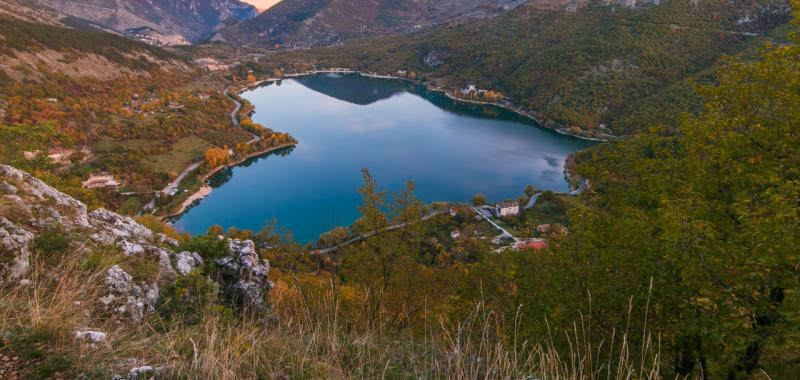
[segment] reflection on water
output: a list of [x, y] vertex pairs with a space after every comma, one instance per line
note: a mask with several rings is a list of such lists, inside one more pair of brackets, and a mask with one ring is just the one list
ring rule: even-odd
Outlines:
[[175, 222], [178, 228], [195, 233], [203, 232], [213, 224], [257, 230], [275, 217], [279, 226], [291, 230], [300, 242], [314, 241], [322, 233], [336, 226], [350, 224], [359, 216], [356, 208], [360, 201], [357, 189], [361, 184], [360, 169], [368, 168], [381, 185], [390, 190], [400, 190], [405, 180], [415, 180], [418, 197], [424, 201], [467, 201], [478, 192], [495, 201], [515, 197], [529, 184], [544, 189], [567, 191], [563, 168], [565, 155], [592, 144], [537, 127], [534, 121], [499, 107], [458, 102], [405, 81], [376, 79], [353, 75], [317, 75], [283, 81], [242, 94], [256, 106], [255, 120], [275, 130], [289, 132], [299, 140], [298, 146], [249, 160], [212, 178], [213, 193]]

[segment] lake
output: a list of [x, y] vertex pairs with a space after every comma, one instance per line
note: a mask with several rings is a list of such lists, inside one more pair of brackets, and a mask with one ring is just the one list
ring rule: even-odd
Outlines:
[[564, 159], [569, 154], [593, 144], [541, 128], [532, 120], [499, 107], [453, 101], [444, 95], [404, 81], [363, 77], [359, 75], [319, 74], [270, 84], [241, 94], [257, 107], [252, 119], [271, 129], [292, 134], [299, 142], [298, 146], [254, 158], [238, 166], [223, 171], [211, 179], [213, 192], [174, 222], [179, 230], [202, 234], [212, 225], [258, 230], [274, 219], [281, 229], [290, 230], [298, 242], [313, 242], [323, 233], [337, 226], [350, 225], [358, 216], [359, 195], [357, 190], [362, 184], [361, 169], [367, 167], [382, 188], [391, 191], [401, 190], [408, 179], [415, 182], [417, 196], [426, 203], [437, 201], [469, 201], [474, 194], [484, 194], [491, 202], [516, 197], [529, 185], [548, 190], [568, 191], [564, 174]]

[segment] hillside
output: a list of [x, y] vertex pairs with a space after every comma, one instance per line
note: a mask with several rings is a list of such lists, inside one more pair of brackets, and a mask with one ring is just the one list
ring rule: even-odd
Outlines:
[[[330, 252], [313, 251], [276, 234], [272, 225], [259, 232], [211, 227], [205, 235], [181, 235], [150, 216], [134, 220], [82, 202], [13, 167], [0, 164], [0, 276], [7, 291], [0, 296], [0, 372], [23, 378], [127, 378], [160, 375], [170, 378], [485, 378], [661, 379], [674, 378], [785, 379], [798, 374], [800, 265], [797, 196], [800, 192], [800, 43], [769, 47], [749, 62], [729, 62], [713, 73], [714, 83], [698, 89], [703, 111], [685, 118], [674, 136], [643, 134], [578, 153], [577, 170], [591, 182], [580, 198], [544, 192], [532, 212], [503, 218], [502, 223], [515, 226], [566, 223], [543, 235], [546, 247], [492, 252], [491, 243], [476, 233], [454, 239], [451, 230], [474, 231], [474, 211], [462, 204], [426, 220], [427, 207], [413, 196], [414, 184], [390, 197], [365, 170], [359, 221], [351, 228], [337, 228], [322, 239], [324, 246], [344, 245]], [[352, 232], [367, 236], [346, 246]]]
[[[5, 14], [0, 14], [0, 101], [0, 161], [36, 172], [86, 202], [131, 214], [139, 212], [143, 206], [155, 200], [159, 191], [185, 170], [193, 166], [179, 190], [158, 199], [157, 209], [165, 214], [178, 205], [201, 185], [199, 179], [216, 165], [266, 148], [287, 138], [253, 123], [246, 124], [247, 130], [232, 125], [230, 114], [235, 105], [221, 91], [230, 84], [224, 72], [208, 73], [175, 53], [103, 31], [51, 10], [46, 13], [22, 3], [3, 0]], [[208, 151], [225, 154], [207, 165], [202, 165]]]
[[590, 5], [570, 11], [561, 8], [545, 9], [535, 3], [521, 6], [504, 15], [484, 20], [460, 22], [435, 31], [400, 37], [371, 38], [347, 42], [343, 46], [286, 52], [270, 56], [271, 62], [261, 62], [268, 74], [273, 73], [270, 64], [283, 67], [289, 72], [310, 67], [346, 67], [373, 72], [394, 74], [400, 70], [414, 73], [415, 78], [434, 86], [457, 90], [475, 82], [478, 88], [498, 90], [510, 98], [515, 105], [533, 114], [547, 126], [591, 136], [604, 134], [625, 135], [652, 128], [673, 130], [681, 113], [697, 108], [697, 102], [687, 81], [690, 77], [700, 79], [724, 56], [756, 47], [789, 19], [789, 9], [787, 1], [768, 2], [741, 0], [731, 2], [672, 0], [633, 8], [613, 5]]
[[336, 44], [344, 40], [359, 37], [392, 34], [402, 34], [426, 30], [454, 19], [465, 17], [487, 17], [502, 13], [517, 6], [522, 1], [516, 0], [422, 0], [381, 1], [363, 0], [284, 0], [253, 19], [231, 26], [220, 31], [214, 36], [213, 41], [224, 41], [237, 46], [260, 47], [273, 48], [277, 46], [286, 48], [305, 47]]
[[[94, 24], [19, 0], [0, 0], [0, 376], [4, 379], [552, 379], [598, 380], [715, 379], [746, 380], [795, 379], [800, 371], [800, 38], [800, 2], [747, 0], [635, 2], [560, 2], [522, 5], [487, 17], [460, 18], [419, 33], [358, 39], [333, 47], [267, 53], [219, 45], [173, 49], [156, 47], [99, 30]], [[621, 137], [575, 153], [566, 166], [585, 181], [577, 195], [523, 188], [515, 201], [532, 206], [494, 218], [475, 216], [486, 197], [476, 194], [472, 205], [440, 202], [425, 204], [416, 197], [413, 178], [399, 191], [389, 192], [364, 168], [356, 222], [322, 234], [317, 246], [297, 244], [274, 223], [255, 231], [213, 225], [201, 234], [180, 233], [156, 215], [136, 215], [149, 203], [166, 215], [202, 185], [208, 173], [272, 148], [294, 144], [292, 137], [252, 122], [253, 105], [227, 90], [253, 85], [258, 78], [341, 66], [397, 76], [449, 90], [452, 96], [503, 102], [536, 114], [547, 126], [590, 137], [612, 133]], [[394, 95], [365, 83], [342, 89], [323, 75], [298, 80], [334, 99], [351, 89], [355, 105], [377, 103]], [[522, 245], [501, 245], [500, 225], [526, 238]], [[268, 178], [245, 187], [287, 185]], [[490, 92], [457, 91], [471, 84]], [[288, 191], [321, 191], [308, 185]], [[363, 122], [380, 128], [380, 117]]]
[[66, 14], [88, 20], [120, 32], [145, 28], [149, 28], [160, 35], [158, 39], [153, 38], [152, 40], [170, 44], [177, 44], [184, 41], [197, 42], [229, 21], [234, 22], [255, 17], [257, 13], [254, 7], [238, 0], [193, 0], [189, 1], [175, 0], [115, 0], [111, 1], [99, 0], [84, 1], [66, 0], [34, 0], [40, 4], [51, 7]]

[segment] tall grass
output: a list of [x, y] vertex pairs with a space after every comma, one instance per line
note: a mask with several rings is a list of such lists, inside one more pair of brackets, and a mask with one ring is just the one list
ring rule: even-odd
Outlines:
[[[11, 289], [0, 297], [0, 329], [5, 336], [38, 337], [35, 341], [69, 357], [71, 373], [103, 378], [113, 373], [122, 374], [137, 365], [164, 366], [163, 377], [182, 379], [264, 379], [287, 378], [316, 379], [384, 378], [447, 379], [648, 379], [659, 378], [659, 343], [644, 330], [644, 348], [633, 356], [628, 338], [633, 332], [614, 333], [604, 342], [593, 342], [589, 335], [590, 319], [576, 321], [573, 331], [565, 338], [569, 343], [567, 350], [557, 350], [554, 336], [539, 342], [524, 341], [515, 333], [509, 337], [502, 317], [478, 302], [469, 314], [457, 321], [442, 319], [425, 324], [422, 334], [406, 329], [392, 329], [383, 324], [359, 323], [368, 310], [344, 307], [336, 287], [309, 289], [299, 285], [281, 286], [272, 291], [273, 311], [267, 318], [232, 318], [225, 313], [209, 312], [199, 324], [190, 325], [154, 317], [139, 323], [117, 320], [98, 309], [96, 299], [103, 294], [102, 268], [89, 268], [75, 254], [55, 264], [35, 265], [30, 276], [32, 284]], [[97, 345], [75, 341], [74, 332], [80, 328], [108, 332], [107, 340]], [[28, 347], [11, 344], [5, 348], [24, 352]]]

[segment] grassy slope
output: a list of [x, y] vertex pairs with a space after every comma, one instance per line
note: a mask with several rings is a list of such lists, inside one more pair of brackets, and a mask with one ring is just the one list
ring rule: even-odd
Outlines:
[[[124, 212], [136, 211], [134, 206], [146, 203], [151, 190], [160, 188], [175, 174], [190, 162], [202, 159], [204, 148], [232, 146], [251, 138], [245, 131], [231, 127], [228, 114], [233, 104], [222, 95], [215, 93], [225, 86], [223, 79], [206, 75], [189, 66], [185, 60], [165, 50], [92, 29], [72, 29], [0, 17], [0, 63], [9, 62], [15, 66], [5, 68], [0, 64], [0, 128], [0, 162], [38, 171], [67, 191], [94, 205], [102, 204], [113, 209], [128, 205]], [[87, 192], [79, 190], [80, 180], [89, 174], [105, 171], [117, 175], [124, 183], [124, 190], [140, 193], [131, 197], [105, 191]], [[41, 160], [30, 161], [23, 158], [23, 151], [49, 152], [53, 147], [74, 150], [88, 149], [90, 155], [82, 157], [82, 162], [64, 167]], [[169, 109], [169, 103], [177, 103], [185, 107], [178, 111]], [[209, 99], [199, 99], [199, 93], [209, 94]], [[14, 73], [15, 80], [4, 72], [4, 68]], [[57, 65], [45, 64], [58, 60]]]

